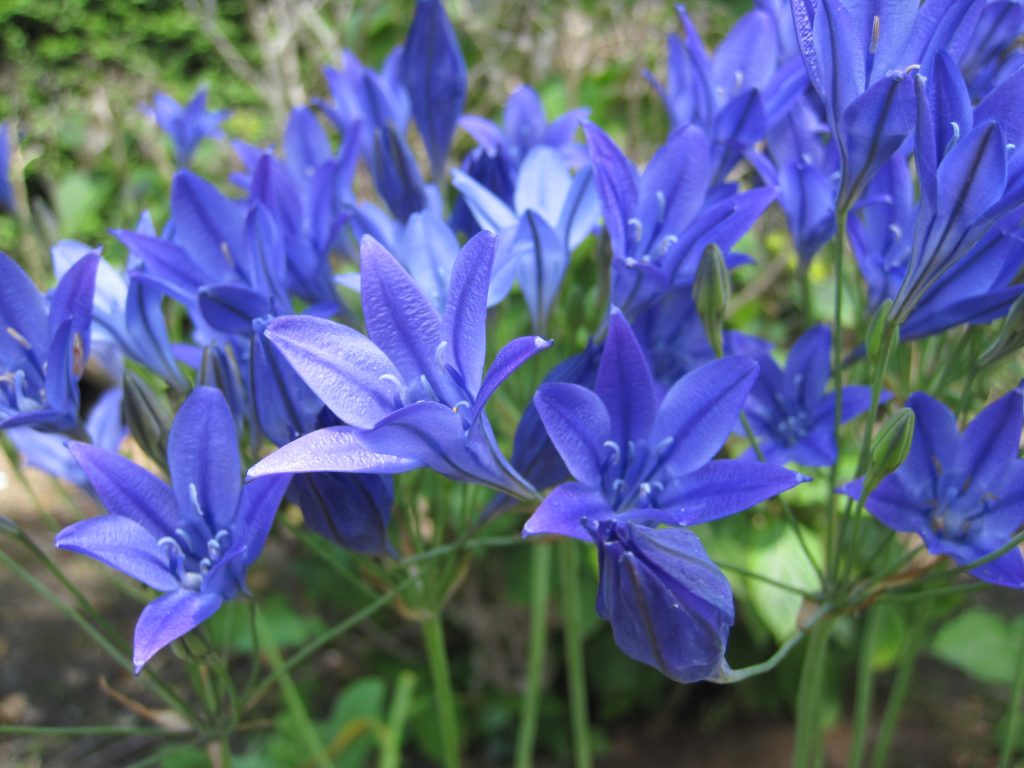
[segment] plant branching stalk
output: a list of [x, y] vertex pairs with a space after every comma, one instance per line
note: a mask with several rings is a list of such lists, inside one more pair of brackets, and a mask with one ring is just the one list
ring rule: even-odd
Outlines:
[[902, 646], [894, 678], [879, 727], [878, 734], [870, 765], [874, 768], [884, 768], [888, 759], [888, 754], [910, 682], [921, 639], [927, 624], [929, 604], [918, 605], [913, 617], [909, 631]]
[[1024, 706], [1024, 623], [1018, 627], [1018, 637], [1019, 647], [1014, 681], [1010, 699], [1007, 725], [1001, 748], [998, 768], [1010, 768], [1015, 753], [1019, 744], [1019, 734]]
[[533, 761], [543, 687], [543, 676], [546, 648], [548, 640], [548, 609], [552, 571], [552, 543], [545, 541], [535, 542], [531, 552], [529, 645], [526, 683], [521, 699], [520, 716], [516, 740], [515, 763], [516, 768], [531, 768]]
[[459, 768], [461, 761], [458, 726], [458, 719], [442, 617], [436, 612], [422, 623], [423, 638], [432, 682], [440, 736], [443, 768]]
[[828, 641], [831, 630], [832, 621], [829, 617], [813, 626], [810, 632], [799, 680], [796, 705], [796, 725], [794, 739], [793, 768], [812, 768], [821, 745], [821, 728], [819, 716], [821, 711], [823, 683]]
[[584, 641], [580, 611], [579, 576], [579, 554], [577, 542], [568, 538], [558, 542], [561, 585], [561, 609], [564, 626], [564, 649], [569, 691], [569, 704], [574, 761], [575, 768], [592, 768], [592, 756], [584, 649]]
[[[846, 210], [838, 210], [837, 215], [837, 232], [833, 242], [835, 279], [834, 307], [832, 337], [832, 363], [831, 367], [834, 401], [834, 432], [838, 456], [831, 466], [829, 482], [830, 491], [835, 489], [838, 478], [840, 431], [842, 423], [842, 325], [843, 269], [846, 232]], [[836, 501], [834, 493], [829, 493], [825, 526], [825, 560], [824, 569], [826, 578], [829, 582], [834, 573], [836, 555], [838, 546], [835, 535]], [[826, 590], [831, 586], [826, 582]]]
[[872, 668], [872, 659], [880, 622], [880, 610], [876, 607], [869, 610], [865, 619], [859, 644], [858, 655], [852, 743], [850, 756], [848, 764], [849, 768], [861, 768], [866, 755], [869, 725], [871, 718], [874, 676]]

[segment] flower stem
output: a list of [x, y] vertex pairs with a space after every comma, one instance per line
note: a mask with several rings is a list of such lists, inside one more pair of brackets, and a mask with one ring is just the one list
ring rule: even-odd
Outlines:
[[[835, 280], [834, 307], [832, 335], [832, 361], [831, 370], [833, 383], [834, 405], [834, 432], [837, 450], [837, 457], [830, 469], [830, 490], [834, 490], [837, 484], [839, 460], [839, 439], [842, 422], [842, 326], [843, 268], [846, 231], [846, 210], [838, 210], [837, 215], [837, 231], [834, 241], [834, 258]], [[824, 567], [826, 578], [830, 581], [834, 571], [834, 561], [837, 544], [835, 537], [836, 502], [834, 493], [830, 493], [825, 524], [825, 546]], [[825, 583], [826, 590], [830, 588], [830, 583]]]
[[461, 764], [457, 714], [442, 617], [436, 612], [422, 623], [424, 644], [431, 676], [437, 713], [441, 744], [442, 762], [444, 768], [458, 768]]
[[874, 676], [872, 668], [872, 658], [880, 623], [880, 612], [878, 608], [873, 608], [868, 611], [861, 634], [858, 652], [852, 745], [848, 764], [849, 768], [861, 768], [866, 755], [868, 731], [871, 718]]
[[1016, 672], [1010, 699], [1007, 725], [1001, 748], [998, 768], [1010, 768], [1014, 754], [1019, 743], [1019, 734], [1024, 706], [1024, 623], [1018, 627], [1020, 647], [1017, 657]]
[[521, 698], [520, 716], [515, 749], [515, 768], [530, 768], [533, 762], [543, 685], [543, 674], [548, 634], [548, 608], [552, 571], [552, 543], [541, 540], [533, 546], [531, 551], [529, 644], [526, 685]]
[[299, 738], [305, 745], [311, 762], [320, 768], [333, 768], [333, 762], [316, 729], [306, 708], [299, 690], [287, 669], [284, 661], [262, 614], [257, 607], [256, 622], [264, 650], [271, 668], [278, 677], [278, 684], [286, 708], [291, 715]]
[[800, 675], [796, 705], [796, 725], [794, 739], [793, 768], [811, 768], [814, 764], [821, 745], [820, 713], [825, 665], [829, 637], [832, 623], [831, 619], [826, 618], [811, 629]]
[[561, 585], [561, 609], [564, 627], [564, 651], [569, 690], [569, 704], [574, 760], [574, 768], [592, 768], [592, 757], [584, 650], [584, 642], [580, 612], [579, 575], [579, 552], [577, 542], [569, 539], [558, 542]]
[[870, 764], [872, 768], [884, 768], [888, 759], [888, 755], [906, 694], [908, 690], [921, 639], [927, 622], [928, 610], [928, 603], [918, 606], [912, 618], [909, 632], [903, 643], [898, 661], [895, 675], [883, 714]]

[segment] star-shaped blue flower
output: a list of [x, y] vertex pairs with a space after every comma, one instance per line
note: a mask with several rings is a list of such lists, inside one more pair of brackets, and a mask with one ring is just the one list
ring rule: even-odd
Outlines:
[[77, 522], [57, 534], [55, 546], [92, 557], [163, 593], [143, 610], [135, 630], [133, 659], [137, 674], [153, 655], [209, 618], [227, 600], [244, 590], [245, 571], [259, 555], [290, 477], [283, 474], [243, 485], [234, 423], [228, 405], [219, 390], [200, 386], [184, 402], [173, 424], [168, 441], [170, 485], [115, 452], [77, 442], [68, 446], [110, 514]]
[[[930, 552], [951, 557], [958, 565], [975, 561], [1003, 547], [1024, 526], [1024, 461], [1018, 458], [1024, 407], [1020, 386], [985, 408], [960, 434], [954, 414], [944, 404], [922, 393], [914, 393], [906, 403], [915, 413], [914, 434], [907, 459], [869, 494], [864, 504], [874, 517], [891, 529], [919, 534]], [[970, 572], [981, 580], [1024, 590], [1024, 556], [1016, 549]], [[861, 478], [845, 486], [841, 492], [854, 497], [860, 496], [864, 484]]]
[[547, 383], [540, 388], [533, 400], [551, 439], [575, 480], [555, 487], [525, 524], [524, 535], [553, 534], [596, 541], [602, 559], [598, 612], [611, 622], [616, 640], [627, 654], [657, 668], [673, 679], [688, 682], [713, 676], [723, 668], [726, 636], [732, 621], [732, 604], [727, 582], [704, 552], [696, 536], [680, 528], [710, 521], [744, 510], [807, 479], [777, 465], [744, 460], [714, 459], [736, 424], [745, 399], [758, 374], [758, 364], [746, 357], [729, 357], [711, 362], [682, 377], [660, 398], [643, 352], [625, 317], [615, 309], [612, 315], [593, 390], [571, 383]]

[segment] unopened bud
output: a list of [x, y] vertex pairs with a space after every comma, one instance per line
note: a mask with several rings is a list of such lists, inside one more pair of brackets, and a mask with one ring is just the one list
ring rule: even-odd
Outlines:
[[887, 332], [894, 335], [893, 343], [898, 340], [899, 326], [890, 326], [888, 316], [892, 306], [892, 299], [886, 299], [875, 312], [869, 323], [865, 337], [865, 352], [868, 360], [873, 363], [883, 362], [878, 359], [883, 353], [885, 338]]
[[692, 288], [692, 293], [695, 305], [713, 349], [721, 354], [724, 319], [731, 296], [731, 284], [729, 272], [723, 253], [717, 245], [711, 244], [703, 252]]
[[128, 370], [124, 376], [124, 388], [123, 413], [125, 422], [132, 436], [148, 456], [162, 466], [166, 466], [167, 441], [173, 419], [173, 415], [168, 407], [145, 383], [135, 372]]
[[871, 445], [870, 462], [865, 480], [865, 493], [871, 492], [883, 478], [893, 472], [901, 465], [908, 455], [914, 433], [915, 415], [911, 409], [904, 407], [892, 415], [885, 423]]
[[979, 366], [986, 366], [1024, 347], [1024, 293], [1011, 304], [1006, 317], [995, 340], [981, 355], [978, 360]]

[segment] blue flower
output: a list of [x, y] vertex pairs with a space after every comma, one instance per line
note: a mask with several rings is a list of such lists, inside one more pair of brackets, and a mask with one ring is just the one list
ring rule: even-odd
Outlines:
[[463, 247], [453, 268], [447, 302], [442, 317], [397, 260], [373, 239], [364, 239], [361, 260], [361, 296], [367, 336], [347, 326], [308, 316], [279, 317], [272, 322], [265, 333], [304, 380], [346, 426], [324, 428], [296, 440], [267, 457], [249, 472], [254, 477], [277, 472], [356, 472], [393, 474], [425, 466], [455, 479], [487, 485], [519, 497], [530, 497], [535, 493], [501, 454], [483, 408], [490, 396], [517, 367], [551, 343], [533, 335], [513, 340], [499, 351], [486, 377], [483, 373], [486, 337], [487, 288], [494, 259], [495, 241], [489, 233], [480, 233]]
[[[544, 383], [533, 398], [541, 419], [574, 480], [555, 487], [525, 524], [523, 535], [554, 534], [597, 542], [602, 565], [598, 612], [612, 622], [616, 639], [627, 653], [678, 680], [689, 681], [713, 676], [724, 662], [725, 637], [732, 622], [731, 597], [727, 583], [703, 551], [694, 535], [679, 528], [711, 521], [748, 508], [807, 479], [779, 466], [754, 461], [714, 459], [733, 429], [759, 368], [750, 358], [728, 357], [710, 363], [681, 378], [662, 397], [658, 394], [643, 352], [623, 314], [613, 310], [593, 390], [571, 383]], [[675, 648], [668, 640], [674, 636], [687, 639]], [[673, 528], [651, 530], [664, 523]]]
[[679, 4], [677, 11], [684, 30], [683, 38], [673, 34], [668, 39], [668, 78], [664, 86], [647, 75], [661, 97], [669, 116], [673, 131], [692, 125], [701, 127], [710, 139], [714, 183], [720, 183], [750, 147], [763, 137], [767, 129], [787, 113], [793, 101], [806, 87], [807, 79], [799, 60], [795, 57], [778, 67], [777, 24], [772, 15], [760, 9], [753, 10], [739, 19], [710, 57], [705, 50], [703, 43], [683, 6]]
[[71, 433], [80, 429], [78, 384], [89, 356], [93, 298], [99, 255], [91, 251], [67, 271], [51, 294], [48, 309], [43, 297], [23, 270], [6, 254], [0, 253], [0, 429], [29, 425], [38, 428]]
[[1017, 0], [988, 0], [959, 61], [973, 102], [979, 101], [1001, 82], [1024, 64], [1024, 52], [1019, 45], [1019, 36], [1024, 24], [1024, 6]]
[[[747, 403], [746, 412], [761, 449], [768, 461], [779, 463], [790, 461], [809, 466], [825, 466], [834, 463], [837, 453], [835, 426], [835, 395], [825, 391], [831, 373], [830, 356], [831, 332], [827, 327], [819, 326], [807, 331], [797, 340], [790, 351], [785, 370], [781, 370], [767, 352], [753, 356], [760, 365], [760, 374]], [[870, 387], [846, 384], [842, 391], [842, 416], [844, 423], [870, 408]]]
[[409, 95], [413, 116], [429, 155], [433, 179], [442, 180], [449, 146], [464, 103], [467, 89], [467, 70], [455, 32], [440, 0], [417, 0], [416, 10], [399, 62], [399, 76]]
[[78, 442], [69, 446], [109, 514], [75, 523], [57, 534], [56, 547], [88, 555], [163, 593], [143, 610], [135, 630], [133, 658], [137, 674], [156, 653], [213, 615], [225, 601], [244, 591], [245, 572], [259, 555], [290, 477], [277, 476], [242, 485], [241, 467], [231, 414], [220, 391], [200, 386], [184, 402], [173, 424], [168, 441], [170, 485], [113, 452]]
[[202, 87], [184, 107], [172, 97], [160, 92], [156, 93], [152, 105], [147, 110], [170, 139], [172, 143], [176, 164], [180, 167], [187, 167], [195, 149], [203, 139], [221, 136], [220, 124], [231, 114], [227, 111], [207, 111], [207, 91]]
[[714, 242], [727, 254], [774, 198], [776, 190], [764, 187], [735, 194], [729, 185], [712, 186], [712, 162], [708, 140], [699, 128], [692, 126], [673, 132], [650, 160], [642, 175], [608, 136], [591, 122], [583, 125], [612, 252], [612, 301], [631, 319], [672, 288], [692, 283], [701, 253]]
[[478, 115], [465, 115], [460, 118], [458, 124], [473, 137], [484, 152], [506, 158], [511, 170], [515, 171], [535, 146], [546, 146], [558, 151], [570, 166], [578, 166], [587, 160], [585, 148], [574, 140], [580, 124], [589, 114], [589, 108], [579, 108], [571, 110], [549, 122], [539, 95], [529, 85], [520, 85], [509, 97], [505, 105], [502, 127]]
[[[959, 434], [953, 413], [942, 403], [922, 393], [914, 393], [906, 403], [915, 413], [914, 433], [907, 460], [866, 497], [865, 507], [889, 529], [919, 534], [930, 552], [951, 557], [956, 562], [963, 565], [983, 557], [1004, 546], [1024, 523], [1024, 461], [1018, 458], [1024, 407], [1020, 386], [988, 406]], [[970, 572], [981, 580], [1009, 587], [1024, 588], [1024, 556], [1015, 548], [995, 560]], [[862, 478], [842, 487], [841, 492], [857, 498], [863, 490]]]
[[894, 322], [904, 323], [931, 287], [978, 244], [1000, 219], [1019, 210], [1024, 203], [1024, 153], [1017, 148], [1024, 139], [1024, 114], [1017, 108], [1024, 98], [1024, 70], [1018, 70], [972, 108], [966, 86], [951, 56], [942, 51], [936, 58], [935, 75], [924, 85], [918, 85], [918, 123], [915, 146], [915, 156], [921, 191], [912, 247], [906, 273], [889, 316]]
[[935, 0], [921, 7], [916, 0], [902, 0], [889, 4], [865, 4], [832, 0], [792, 0], [797, 37], [810, 81], [824, 103], [827, 119], [840, 153], [841, 175], [836, 210], [845, 211], [857, 200], [875, 172], [897, 150], [914, 130], [916, 108], [915, 89], [930, 73], [935, 51], [946, 50], [957, 56], [984, 5], [980, 0]]
[[502, 301], [518, 279], [536, 331], [543, 334], [554, 301], [573, 252], [597, 225], [600, 212], [591, 169], [586, 167], [573, 176], [559, 153], [545, 145], [532, 149], [520, 167], [511, 206], [471, 177], [459, 171], [453, 172], [453, 184], [460, 192], [482, 229], [500, 235], [500, 244], [490, 285], [488, 302], [492, 305]]

